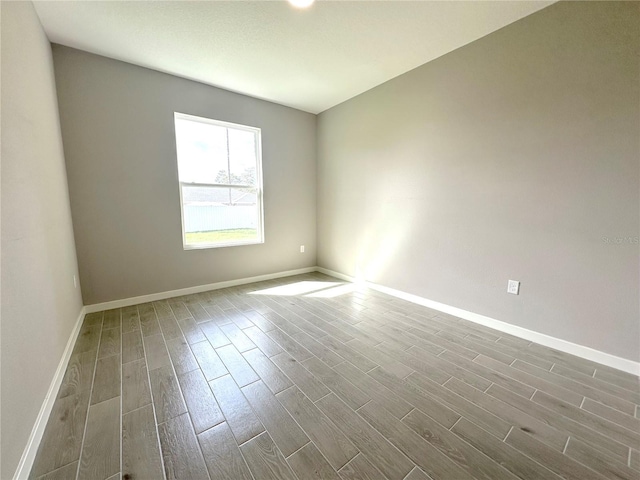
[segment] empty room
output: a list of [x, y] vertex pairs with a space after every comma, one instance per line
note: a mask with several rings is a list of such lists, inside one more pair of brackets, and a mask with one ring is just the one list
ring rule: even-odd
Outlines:
[[465, 480], [640, 480], [640, 5], [637, 1], [345, 1], [341, 0], [121, 1], [1, 1], [1, 169], [0, 478], [10, 480]]

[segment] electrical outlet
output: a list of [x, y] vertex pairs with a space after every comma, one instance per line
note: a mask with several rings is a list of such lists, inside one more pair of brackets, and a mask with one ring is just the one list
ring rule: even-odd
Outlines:
[[520, 281], [510, 280], [509, 279], [508, 284], [507, 292], [511, 294], [518, 295], [519, 295], [519, 291]]
[[306, 246], [302, 245], [300, 247], [300, 253], [304, 253], [305, 251], [305, 247]]

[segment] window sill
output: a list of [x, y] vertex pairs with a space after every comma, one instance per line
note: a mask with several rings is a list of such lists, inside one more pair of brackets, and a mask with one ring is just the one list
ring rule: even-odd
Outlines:
[[265, 244], [264, 240], [256, 240], [258, 241], [240, 242], [227, 243], [205, 244], [197, 244], [189, 245], [183, 244], [183, 250], [187, 251], [190, 250], [195, 250], [210, 249], [219, 248], [232, 247], [252, 245]]

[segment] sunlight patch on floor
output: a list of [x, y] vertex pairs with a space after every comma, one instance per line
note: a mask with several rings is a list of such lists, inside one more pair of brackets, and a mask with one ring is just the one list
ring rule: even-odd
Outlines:
[[342, 295], [354, 292], [358, 289], [357, 285], [350, 283], [345, 284], [307, 294], [306, 297], [327, 298], [333, 298]]
[[302, 281], [294, 283], [250, 292], [251, 295], [264, 295], [287, 296], [294, 296], [307, 294], [343, 285], [341, 282], [311, 281]]

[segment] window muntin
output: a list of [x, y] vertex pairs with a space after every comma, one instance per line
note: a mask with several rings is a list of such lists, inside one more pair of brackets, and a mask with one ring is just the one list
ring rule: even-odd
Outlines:
[[177, 160], [181, 204], [183, 247], [187, 249], [209, 248], [260, 243], [264, 242], [262, 202], [261, 149], [261, 129], [178, 113], [174, 114], [175, 125]]

